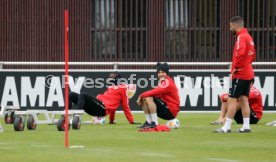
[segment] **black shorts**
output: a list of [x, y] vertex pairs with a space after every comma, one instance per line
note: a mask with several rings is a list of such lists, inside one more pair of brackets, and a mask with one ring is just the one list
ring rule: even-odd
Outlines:
[[171, 120], [175, 118], [169, 110], [169, 109], [166, 104], [167, 103], [165, 103], [160, 99], [156, 97], [153, 97], [153, 99], [157, 107], [157, 115], [158, 117], [163, 119], [166, 120]]
[[243, 95], [248, 97], [249, 95], [250, 89], [251, 83], [252, 85], [253, 80], [242, 80], [237, 78], [232, 80], [232, 84], [229, 90], [229, 97], [236, 98], [238, 98]]
[[70, 92], [69, 97], [69, 106], [70, 110], [72, 107], [72, 103], [74, 103], [76, 106], [77, 104], [77, 109], [82, 109], [88, 114], [92, 116], [105, 116], [106, 114], [106, 110], [104, 105], [101, 101], [94, 97], [89, 95], [90, 94], [85, 93], [81, 93], [79, 94], [74, 92]]
[[[256, 115], [256, 114], [250, 107], [250, 124], [257, 124], [259, 120]], [[234, 117], [235, 120], [237, 124], [243, 124], [243, 118], [241, 109], [238, 111], [237, 111]]]

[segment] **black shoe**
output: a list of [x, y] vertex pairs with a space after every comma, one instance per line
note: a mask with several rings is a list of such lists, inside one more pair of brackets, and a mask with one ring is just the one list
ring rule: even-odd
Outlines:
[[231, 130], [229, 129], [225, 132], [222, 128], [218, 128], [220, 129], [216, 129], [216, 130], [212, 132], [215, 133], [231, 133]]
[[251, 133], [251, 129], [242, 129], [244, 130], [240, 129], [239, 128], [238, 133]]
[[153, 128], [157, 127], [156, 123], [155, 122], [151, 122], [147, 127], [144, 128]]
[[145, 123], [143, 125], [136, 127], [142, 129], [148, 127], [150, 125], [146, 120]]

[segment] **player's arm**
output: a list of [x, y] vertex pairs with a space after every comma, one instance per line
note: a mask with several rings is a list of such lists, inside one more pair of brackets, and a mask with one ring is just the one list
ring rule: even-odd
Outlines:
[[122, 108], [126, 117], [130, 124], [134, 124], [135, 123], [130, 109], [129, 104], [129, 99], [128, 99], [126, 90], [125, 87], [122, 91], [121, 95], [122, 97]]
[[153, 89], [145, 92], [143, 93], [139, 96], [141, 100], [142, 99], [146, 97], [151, 97], [164, 94], [169, 93], [171, 90], [170, 86], [168, 84], [166, 87], [165, 83], [166, 85], [165, 81], [161, 84], [163, 85], [160, 85]]
[[115, 117], [116, 111], [113, 111], [109, 116], [109, 124], [116, 124], [115, 119]]
[[261, 99], [262, 101], [262, 96], [259, 90], [255, 89], [254, 90], [250, 90], [249, 97], [249, 99]]
[[260, 92], [261, 91], [254, 89], [256, 90], [251, 90], [250, 92], [248, 102], [249, 100], [249, 105], [256, 114], [258, 112], [259, 115], [256, 116], [261, 117], [263, 112], [262, 96]]
[[251, 64], [256, 58], [256, 53], [254, 48], [252, 52], [255, 54], [252, 55]]
[[221, 94], [220, 97], [221, 102], [227, 102], [228, 98], [228, 93], [223, 93], [225, 94]]
[[243, 66], [247, 66], [244, 63], [244, 58], [246, 54], [245, 51], [246, 53], [246, 41], [245, 37], [241, 36], [240, 36], [237, 41], [239, 42], [237, 42], [238, 44], [236, 50], [235, 48], [236, 52], [236, 56], [235, 54], [236, 60], [235, 64], [233, 68], [233, 73], [237, 73], [236, 72], [241, 70], [245, 67]]

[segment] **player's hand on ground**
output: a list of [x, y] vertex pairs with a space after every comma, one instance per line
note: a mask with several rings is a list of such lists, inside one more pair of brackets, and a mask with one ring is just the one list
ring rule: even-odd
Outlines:
[[141, 125], [143, 123], [135, 122], [130, 122], [130, 124]]
[[139, 96], [136, 102], [137, 102], [137, 105], [140, 106], [142, 105], [140, 96]]
[[116, 121], [109, 121], [109, 124], [116, 124]]
[[142, 105], [140, 100], [137, 100], [137, 105], [140, 106]]

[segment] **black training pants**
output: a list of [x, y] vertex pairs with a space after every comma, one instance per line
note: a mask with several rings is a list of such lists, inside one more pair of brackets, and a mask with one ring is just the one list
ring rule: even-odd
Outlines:
[[73, 102], [76, 106], [77, 104], [77, 109], [82, 110], [83, 110], [88, 114], [92, 116], [106, 116], [105, 107], [102, 102], [94, 97], [93, 97], [86, 93], [81, 93], [79, 94], [74, 92], [70, 92], [69, 95], [69, 109], [72, 109], [72, 104]]

